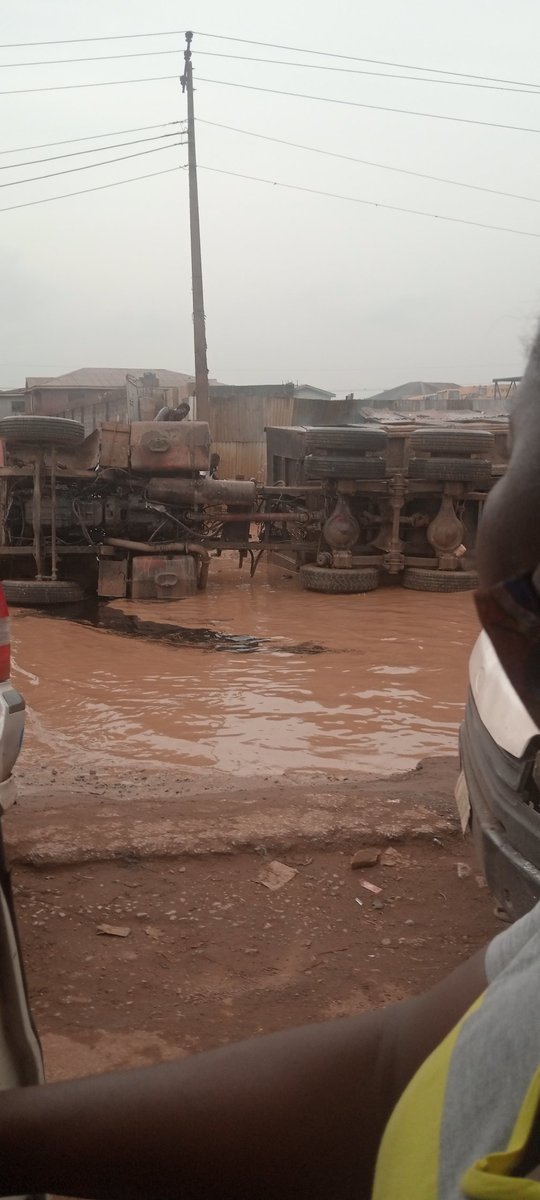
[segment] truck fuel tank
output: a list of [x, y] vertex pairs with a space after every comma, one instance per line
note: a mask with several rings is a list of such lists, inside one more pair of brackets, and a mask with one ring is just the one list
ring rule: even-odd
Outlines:
[[184, 505], [191, 508], [197, 505], [205, 506], [212, 504], [243, 505], [254, 505], [256, 497], [256, 485], [253, 481], [239, 480], [220, 480], [206, 476], [197, 479], [173, 478], [167, 477], [150, 479], [147, 489], [147, 499], [164, 503]]

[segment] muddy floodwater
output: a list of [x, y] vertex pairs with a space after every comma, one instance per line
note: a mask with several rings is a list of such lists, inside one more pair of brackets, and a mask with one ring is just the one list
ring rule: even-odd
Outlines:
[[426, 755], [454, 752], [467, 687], [467, 660], [478, 630], [471, 594], [442, 595], [410, 592], [400, 587], [384, 588], [364, 596], [324, 596], [301, 591], [296, 578], [275, 567], [261, 568], [255, 580], [224, 561], [212, 565], [208, 592], [174, 603], [115, 602], [65, 614], [15, 613], [13, 623], [14, 680], [25, 695], [29, 710], [25, 757], [58, 765], [164, 767], [188, 770], [217, 768], [244, 776], [276, 774], [291, 770], [388, 773], [409, 768]]

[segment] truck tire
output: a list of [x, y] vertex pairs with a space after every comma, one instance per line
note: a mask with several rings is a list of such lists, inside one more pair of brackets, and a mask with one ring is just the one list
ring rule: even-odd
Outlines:
[[354, 568], [348, 569], [321, 567], [314, 564], [305, 564], [300, 569], [300, 577], [303, 589], [328, 594], [357, 594], [372, 591], [378, 587], [380, 575], [379, 569], [372, 567]]
[[489, 454], [494, 448], [494, 436], [489, 430], [467, 429], [443, 429], [422, 429], [415, 432], [411, 435], [410, 444], [413, 452], [419, 450], [441, 453], [446, 452], [465, 455], [472, 454]]
[[412, 458], [409, 463], [408, 474], [411, 479], [423, 480], [468, 482], [478, 484], [488, 484], [491, 479], [491, 463], [487, 460], [483, 460], [468, 458], [432, 458], [428, 459], [418, 458]]
[[78, 583], [66, 580], [6, 580], [2, 583], [8, 604], [38, 606], [81, 602], [85, 596], [83, 590]]
[[342, 427], [314, 427], [307, 430], [305, 442], [307, 452], [311, 454], [329, 450], [338, 450], [350, 454], [369, 451], [376, 451], [384, 449], [387, 443], [387, 434], [383, 429], [360, 426]]
[[307, 480], [342, 479], [367, 480], [384, 479], [386, 474], [386, 468], [384, 459], [380, 457], [368, 458], [355, 458], [336, 455], [332, 457], [317, 456], [309, 455], [304, 460], [305, 475]]
[[35, 415], [10, 416], [0, 419], [0, 438], [11, 444], [28, 444], [44, 446], [63, 446], [80, 444], [84, 439], [85, 433], [83, 423], [66, 418]]
[[427, 568], [405, 568], [402, 581], [404, 587], [413, 590], [433, 592], [458, 592], [474, 590], [478, 587], [478, 575], [472, 571], [445, 571]]

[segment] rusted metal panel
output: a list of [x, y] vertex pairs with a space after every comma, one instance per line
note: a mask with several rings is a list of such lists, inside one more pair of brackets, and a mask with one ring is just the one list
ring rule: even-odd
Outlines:
[[254, 478], [259, 481], [264, 482], [266, 474], [266, 449], [265, 440], [259, 442], [247, 443], [224, 442], [213, 443], [212, 450], [220, 454], [219, 475], [222, 479], [234, 479], [238, 476], [248, 479]]
[[294, 403], [294, 396], [284, 396], [282, 397], [272, 397], [266, 400], [264, 407], [264, 426], [289, 426], [292, 422]]
[[102, 467], [113, 468], [127, 470], [129, 466], [130, 434], [130, 429], [128, 425], [112, 422], [106, 422], [101, 426], [100, 437], [100, 463]]
[[98, 587], [98, 596], [105, 598], [124, 598], [127, 593], [127, 558], [120, 559], [100, 558], [99, 564]]
[[242, 396], [242, 397], [210, 401], [210, 423], [213, 441], [222, 442], [240, 442], [244, 443], [259, 442], [264, 439], [265, 415], [265, 402], [259, 397]]
[[[74, 447], [67, 447], [57, 446], [56, 451], [56, 466], [60, 472], [77, 474], [82, 471], [94, 471], [99, 461], [99, 434], [95, 431], [79, 445]], [[20, 469], [25, 466], [32, 467], [35, 461], [36, 453], [35, 448], [22, 445], [6, 448], [5, 458], [7, 467], [15, 462]], [[50, 471], [51, 463], [51, 448], [44, 448], [41, 453], [46, 471]]]
[[178, 471], [190, 474], [200, 471], [208, 471], [210, 464], [210, 432], [208, 424], [204, 422], [182, 421], [184, 422], [138, 422], [131, 425], [131, 463], [132, 469], [158, 474]]
[[195, 558], [190, 555], [172, 557], [142, 555], [133, 557], [131, 572], [131, 599], [178, 599], [197, 593], [198, 568]]

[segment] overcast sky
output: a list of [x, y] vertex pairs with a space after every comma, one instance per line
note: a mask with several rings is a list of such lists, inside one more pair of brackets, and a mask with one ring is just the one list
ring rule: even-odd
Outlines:
[[[313, 50], [539, 84], [540, 7], [534, 0], [370, 1], [275, 0], [271, 6], [244, 0], [198, 0], [190, 5], [168, 0], [0, 0], [2, 44], [197, 29], [193, 44], [197, 118], [380, 164], [536, 198], [536, 203], [453, 186], [294, 148], [200, 122], [196, 136], [200, 169], [199, 184], [210, 375], [238, 383], [294, 380], [363, 395], [409, 380], [477, 382], [519, 372], [540, 307], [540, 239], [402, 213], [217, 173], [217, 169], [326, 192], [540, 234], [540, 96], [487, 89], [380, 77], [329, 68], [408, 74], [406, 70], [299, 53]], [[187, 172], [179, 170], [118, 187], [0, 213], [0, 386], [22, 385], [26, 375], [54, 375], [87, 365], [193, 370]], [[168, 80], [0, 96], [2, 151], [183, 120], [186, 106], [177, 78], [182, 69], [183, 35], [2, 49], [0, 91], [171, 75]], [[12, 181], [164, 145], [157, 141], [107, 151], [107, 146], [160, 133], [160, 129], [0, 156], [0, 209], [186, 164], [186, 148], [174, 146], [116, 164], [9, 187]], [[311, 95], [531, 128], [538, 132], [519, 132], [224, 86], [209, 80], [228, 81]], [[159, 51], [176, 53], [56, 65], [49, 60]], [[13, 165], [89, 147], [103, 147], [102, 152], [12, 169]], [[318, 64], [317, 69], [210, 56], [210, 52]], [[218, 39], [210, 34], [299, 47], [289, 52]]]

